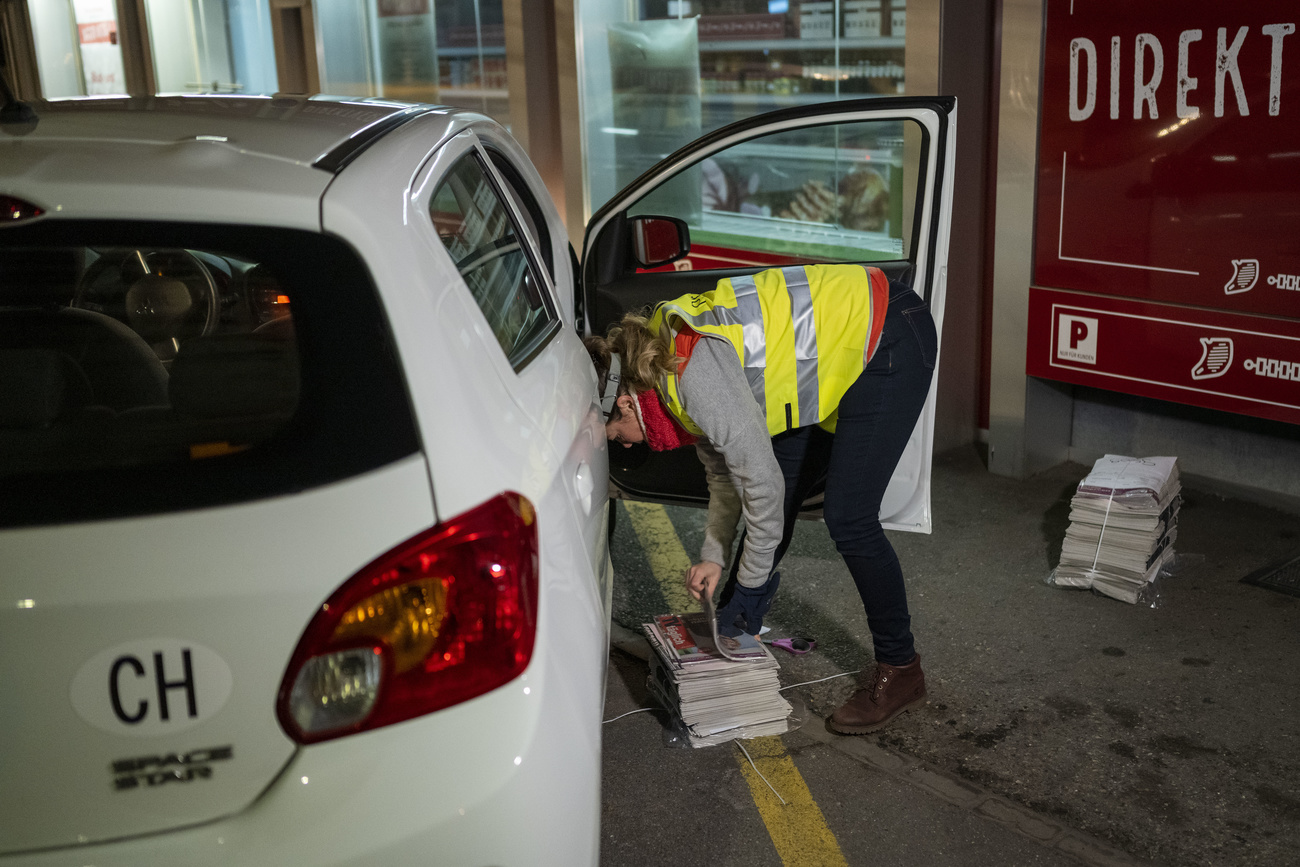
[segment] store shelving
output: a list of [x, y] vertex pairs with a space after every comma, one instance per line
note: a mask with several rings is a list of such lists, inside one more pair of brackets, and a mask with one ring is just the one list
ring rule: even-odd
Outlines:
[[474, 58], [480, 55], [487, 56], [504, 56], [507, 50], [501, 45], [485, 45], [480, 48], [476, 46], [447, 46], [439, 45], [436, 50], [439, 57], [456, 58]]
[[764, 39], [744, 39], [700, 41], [699, 48], [700, 53], [772, 51], [787, 52], [817, 51], [852, 50], [904, 49], [905, 41], [904, 37], [885, 37], [804, 39], [799, 37]]

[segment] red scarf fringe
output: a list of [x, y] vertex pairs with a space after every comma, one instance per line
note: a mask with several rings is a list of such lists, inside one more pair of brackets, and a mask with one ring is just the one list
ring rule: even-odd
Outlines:
[[667, 412], [655, 391], [644, 391], [636, 395], [648, 447], [655, 451], [666, 451], [693, 444], [699, 439], [684, 428]]

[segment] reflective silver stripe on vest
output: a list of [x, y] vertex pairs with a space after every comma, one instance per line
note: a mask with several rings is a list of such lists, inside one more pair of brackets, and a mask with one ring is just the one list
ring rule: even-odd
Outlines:
[[[736, 301], [734, 312], [738, 323], [742, 325], [745, 345], [745, 367], [766, 368], [766, 342], [763, 325], [762, 309], [756, 285], [752, 276], [731, 278]], [[729, 309], [713, 308], [717, 312], [730, 313]]]
[[[794, 342], [796, 384], [800, 424], [806, 425], [820, 420], [817, 334], [810, 286], [805, 268], [797, 266], [781, 269], [790, 300]], [[766, 336], [764, 330], [762, 308], [755, 282], [752, 276], [739, 276], [731, 279], [736, 301], [735, 308], [718, 306], [684, 318], [692, 325], [706, 323], [723, 326], [739, 325], [742, 329], [745, 373], [752, 392], [760, 406], [766, 408], [765, 380], [766, 366]], [[686, 312], [678, 308], [679, 315]]]
[[731, 278], [736, 301], [735, 308], [717, 306], [695, 318], [700, 319], [711, 318], [717, 325], [740, 325], [742, 329], [744, 348], [743, 364], [752, 393], [761, 407], [766, 407], [764, 376], [766, 365], [766, 345], [761, 304], [755, 282], [750, 275]]
[[810, 287], [805, 269], [801, 266], [781, 269], [790, 298], [794, 333], [797, 387], [800, 424], [805, 425], [820, 419], [819, 408], [819, 390], [817, 337]]

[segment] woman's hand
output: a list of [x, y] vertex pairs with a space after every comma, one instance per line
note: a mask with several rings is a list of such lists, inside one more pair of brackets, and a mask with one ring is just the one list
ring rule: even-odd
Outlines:
[[758, 638], [762, 632], [762, 621], [770, 607], [780, 583], [780, 572], [774, 572], [765, 584], [759, 587], [751, 588], [738, 583], [726, 604], [718, 608], [718, 633], [723, 636], [735, 637], [745, 632]]
[[711, 599], [721, 577], [722, 571], [722, 566], [716, 563], [705, 561], [691, 566], [686, 572], [686, 584], [688, 591], [696, 601], [701, 601], [706, 593]]

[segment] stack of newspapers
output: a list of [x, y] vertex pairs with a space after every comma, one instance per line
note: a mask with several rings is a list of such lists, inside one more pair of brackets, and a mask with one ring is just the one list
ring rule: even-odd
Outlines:
[[[712, 614], [698, 612], [679, 615], [661, 615], [642, 625], [652, 649], [648, 687], [652, 695], [682, 722], [692, 747], [706, 747], [731, 740], [785, 733], [792, 707], [779, 693], [778, 664], [768, 648], [747, 634], [736, 638], [719, 637], [715, 644]], [[723, 644], [725, 653], [718, 651], [718, 644]]]
[[1173, 457], [1133, 457], [1106, 455], [1095, 463], [1091, 472], [1081, 481], [1071, 502], [1070, 523], [1063, 543], [1061, 559], [1052, 582], [1057, 585], [1091, 588], [1103, 594], [1134, 604], [1145, 597], [1161, 569], [1173, 555], [1181, 490], [1177, 460]]

